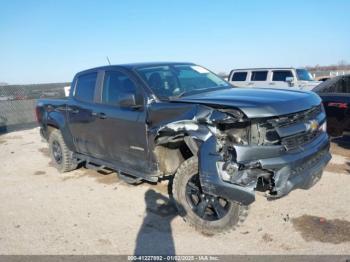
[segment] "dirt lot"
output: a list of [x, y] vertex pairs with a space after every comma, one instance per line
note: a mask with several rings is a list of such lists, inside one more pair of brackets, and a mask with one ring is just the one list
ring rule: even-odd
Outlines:
[[0, 254], [134, 254], [134, 252], [148, 254], [314, 254], [350, 254], [350, 142], [336, 141], [341, 145], [332, 144], [333, 159], [320, 182], [309, 191], [297, 190], [286, 197], [275, 201], [268, 201], [259, 194], [257, 200], [250, 208], [248, 217], [243, 225], [234, 231], [226, 234], [212, 237], [202, 235], [191, 228], [179, 217], [168, 199], [166, 183], [155, 185], [145, 183], [138, 186], [129, 186], [118, 180], [115, 173], [104, 175], [92, 170], [81, 169], [67, 174], [60, 174], [51, 166], [46, 143], [42, 142], [37, 129], [15, 132], [0, 136], [0, 186]]

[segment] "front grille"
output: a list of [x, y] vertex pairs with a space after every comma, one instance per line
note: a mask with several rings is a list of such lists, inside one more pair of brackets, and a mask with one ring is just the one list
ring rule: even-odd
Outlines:
[[319, 105], [304, 111], [287, 115], [282, 116], [274, 119], [269, 120], [268, 123], [269, 123], [276, 127], [283, 127], [291, 125], [295, 123], [301, 122], [305, 122], [309, 120], [315, 119], [317, 115], [319, 115], [322, 111], [322, 106], [321, 104]]
[[[322, 113], [323, 109], [321, 104], [304, 111], [282, 116], [266, 121], [270, 124], [275, 128], [287, 128], [294, 125], [301, 123], [308, 123], [312, 120], [314, 120]], [[316, 138], [320, 133], [318, 130], [311, 132], [306, 130], [302, 132], [294, 135], [284, 137], [280, 137], [280, 142], [287, 150], [291, 150], [299, 148], [304, 145], [307, 144]]]
[[284, 145], [287, 150], [291, 150], [296, 149], [310, 142], [317, 137], [320, 133], [318, 130], [317, 132], [303, 133], [288, 137], [282, 138], [281, 140], [281, 144]]

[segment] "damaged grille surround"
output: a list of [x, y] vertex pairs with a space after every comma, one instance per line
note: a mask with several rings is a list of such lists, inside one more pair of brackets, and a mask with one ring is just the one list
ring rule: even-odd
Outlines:
[[[289, 175], [296, 172], [291, 170], [291, 166], [298, 164], [305, 166], [303, 160], [298, 162], [298, 151], [310, 151], [312, 147], [316, 148], [321, 144], [321, 148], [325, 147], [323, 158], [314, 157], [313, 163], [326, 163], [331, 159], [328, 150], [329, 144], [327, 135], [323, 126], [326, 120], [323, 108], [319, 105], [303, 112], [292, 114], [271, 119], [255, 119], [251, 121], [250, 127], [247, 133], [249, 138], [247, 143], [235, 143], [221, 138], [220, 143], [222, 147], [218, 152], [222, 154], [221, 161], [216, 161], [216, 168], [222, 180], [228, 183], [240, 186], [253, 193], [254, 190], [265, 191], [269, 192], [266, 196], [280, 197], [290, 192], [293, 188], [299, 186], [288, 181]], [[290, 162], [282, 160], [282, 164], [277, 164], [286, 155], [294, 155], [294, 160]], [[263, 159], [275, 159], [276, 165], [265, 166]], [[311, 129], [309, 124], [316, 122], [317, 126]], [[282, 180], [288, 184], [278, 187]], [[280, 171], [285, 176], [277, 176]], [[312, 156], [318, 152], [312, 152]], [[309, 171], [313, 168], [309, 166]], [[283, 189], [285, 185], [288, 189]]]
[[[318, 105], [308, 110], [287, 115], [266, 119], [258, 119], [253, 122], [251, 128], [251, 144], [262, 145], [283, 145], [287, 151], [295, 149], [310, 142], [320, 134], [322, 130], [316, 129], [323, 124], [325, 121], [326, 116], [322, 105]], [[311, 131], [310, 125], [312, 124], [317, 124], [317, 128]]]
[[[283, 190], [285, 185], [281, 186], [281, 182], [287, 184], [292, 165], [303, 162], [302, 157], [298, 156], [300, 151], [309, 152], [311, 156], [316, 153], [309, 147], [328, 147], [328, 136], [320, 127], [325, 121], [325, 114], [321, 104], [304, 111], [282, 116], [266, 118], [250, 119], [238, 110], [215, 108], [200, 105], [195, 109], [195, 114], [186, 119], [175, 121], [156, 128], [155, 139], [155, 145], [164, 146], [182, 141], [189, 147], [193, 155], [198, 154], [200, 179], [204, 192], [215, 195], [221, 195], [235, 201], [245, 204], [251, 203], [255, 198], [254, 190], [267, 191], [269, 196], [278, 197], [285, 195], [297, 185], [292, 184], [289, 190]], [[330, 159], [329, 154], [320, 160], [327, 164]], [[313, 120], [317, 123], [317, 129], [310, 129]], [[293, 160], [286, 160], [285, 156], [293, 156]], [[268, 160], [275, 161], [275, 164], [267, 164]]]

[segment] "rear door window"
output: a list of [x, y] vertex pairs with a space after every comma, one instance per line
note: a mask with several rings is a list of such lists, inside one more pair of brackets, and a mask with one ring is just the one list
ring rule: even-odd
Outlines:
[[246, 81], [247, 76], [247, 72], [235, 72], [232, 77], [232, 81]]
[[289, 70], [276, 70], [272, 72], [274, 73], [273, 74], [272, 81], [286, 81], [286, 78], [289, 77], [293, 77], [293, 75], [291, 71]]
[[251, 76], [251, 81], [266, 81], [267, 79], [267, 77], [268, 71], [252, 71]]
[[75, 98], [81, 101], [88, 102], [93, 102], [94, 100], [95, 89], [97, 77], [97, 72], [92, 72], [94, 73], [89, 73], [82, 75], [78, 77], [74, 95]]

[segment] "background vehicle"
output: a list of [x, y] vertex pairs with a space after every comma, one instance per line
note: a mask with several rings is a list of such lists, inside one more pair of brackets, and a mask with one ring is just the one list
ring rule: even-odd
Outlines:
[[350, 130], [350, 75], [343, 75], [341, 76], [335, 77], [324, 82], [318, 86], [313, 90], [315, 92], [322, 98], [324, 107], [325, 107], [327, 118], [327, 129], [329, 134], [333, 136], [342, 136], [344, 131]]
[[290, 89], [308, 90], [312, 90], [316, 86], [322, 82], [318, 81], [315, 81], [312, 77], [310, 73], [305, 69], [285, 68], [251, 68], [249, 69], [237, 69], [230, 72], [229, 78], [229, 82], [236, 86], [241, 87], [273, 88]]
[[70, 92], [70, 86], [65, 86], [64, 89], [65, 96], [68, 97]]
[[180, 215], [201, 232], [212, 234], [230, 229], [244, 219], [246, 207], [254, 201], [256, 190], [266, 192], [267, 198], [280, 198], [296, 188], [308, 189], [321, 177], [323, 168], [330, 159], [328, 135], [325, 131], [325, 116], [319, 96], [311, 92], [233, 88], [225, 81], [201, 66], [189, 63], [150, 63], [100, 67], [78, 73], [74, 78], [68, 99], [40, 99], [36, 111], [42, 134], [48, 141], [53, 162], [62, 173], [75, 169], [79, 163], [91, 168], [116, 170], [127, 182], [138, 183], [141, 179], [156, 182], [162, 177], [173, 177], [173, 194]]

